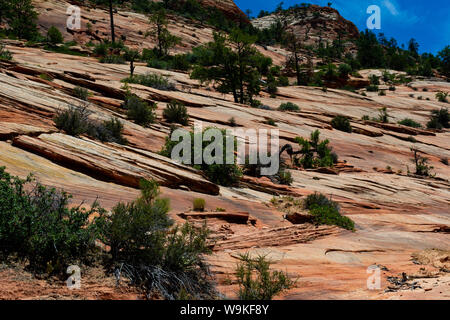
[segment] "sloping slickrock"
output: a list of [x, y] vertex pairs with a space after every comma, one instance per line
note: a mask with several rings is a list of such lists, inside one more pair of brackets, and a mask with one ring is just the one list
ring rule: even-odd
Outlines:
[[131, 187], [138, 188], [141, 179], [156, 179], [162, 186], [175, 187], [185, 186], [193, 191], [209, 194], [219, 194], [219, 187], [203, 178], [192, 169], [178, 164], [154, 153], [152, 157], [139, 155], [111, 145], [105, 145], [86, 139], [81, 139], [60, 134], [43, 134], [37, 138], [22, 136], [16, 137], [13, 142], [14, 146], [42, 155], [51, 160], [94, 176], [99, 179]]

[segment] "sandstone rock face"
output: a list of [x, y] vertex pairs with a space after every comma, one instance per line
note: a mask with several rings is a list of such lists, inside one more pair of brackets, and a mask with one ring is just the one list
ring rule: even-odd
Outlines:
[[289, 13], [285, 16], [280, 14], [273, 14], [257, 19], [250, 21], [254, 26], [260, 29], [268, 28], [279, 19], [286, 19], [288, 27], [304, 45], [310, 45], [317, 46], [321, 41], [324, 45], [327, 41], [330, 45], [334, 40], [355, 39], [359, 36], [359, 32], [356, 26], [351, 22], [343, 18], [336, 9], [328, 7], [322, 7], [315, 5], [310, 5], [304, 8], [301, 8]]
[[200, 3], [205, 6], [210, 6], [215, 7], [222, 11], [227, 17], [237, 22], [248, 22], [248, 18], [242, 11], [234, 2], [233, 0], [201, 0]]
[[[402, 119], [410, 118], [426, 127], [431, 111], [449, 106], [436, 100], [436, 91], [450, 91], [450, 83], [439, 81], [415, 81], [408, 86], [399, 85], [395, 92], [386, 91], [386, 96], [368, 92], [366, 96], [343, 90], [296, 86], [282, 87], [274, 99], [265, 93], [256, 98], [271, 110], [258, 109], [234, 103], [231, 95], [223, 95], [190, 79], [186, 73], [152, 69], [143, 64], [136, 65], [136, 74], [156, 73], [167, 76], [176, 86], [176, 91], [162, 91], [138, 85], [130, 86], [133, 93], [145, 100], [157, 102], [157, 122], [147, 127], [141, 127], [129, 119], [121, 105], [125, 92], [120, 81], [128, 76], [129, 65], [100, 64], [96, 58], [71, 56], [28, 47], [17, 41], [7, 41], [6, 46], [13, 54], [14, 62], [0, 62], [0, 166], [6, 166], [9, 173], [25, 178], [31, 171], [42, 184], [64, 190], [74, 195], [74, 203], [98, 201], [109, 210], [119, 202], [133, 201], [139, 194], [137, 183], [140, 178], [154, 178], [161, 184], [162, 197], [170, 198], [171, 216], [177, 222], [207, 223], [212, 232], [213, 253], [208, 259], [221, 292], [231, 298], [236, 296], [237, 287], [230, 284], [240, 253], [265, 254], [275, 262], [274, 268], [286, 271], [293, 280], [298, 279], [297, 285], [279, 298], [298, 299], [449, 299], [448, 259], [450, 216], [450, 168], [443, 160], [450, 159], [450, 130], [409, 129], [396, 123]], [[158, 155], [171, 128], [164, 122], [162, 111], [173, 97], [186, 103], [190, 119], [187, 129], [197, 120], [204, 125], [233, 130], [228, 120], [233, 117], [242, 129], [275, 129], [265, 122], [273, 118], [279, 131], [280, 145], [290, 143], [297, 151], [296, 137], [306, 138], [318, 128], [322, 138], [328, 140], [341, 161], [332, 169], [305, 170], [292, 166], [288, 170], [294, 179], [291, 186], [277, 185], [267, 178], [242, 177], [240, 187], [220, 187], [207, 180], [200, 172]], [[116, 117], [123, 123], [127, 146], [99, 142], [84, 136], [71, 137], [56, 128], [53, 119], [58, 110], [85, 103], [72, 95], [74, 86], [82, 86], [92, 94], [87, 105], [92, 120], [101, 121]], [[317, 226], [301, 220], [286, 220], [286, 212], [274, 205], [276, 199], [285, 196], [300, 201], [313, 192], [321, 192], [340, 204], [342, 214], [355, 221], [355, 232], [332, 226]], [[82, 292], [68, 292], [41, 282], [25, 282], [3, 270], [0, 274], [0, 298], [45, 298], [57, 289], [58, 298], [139, 298], [135, 292], [122, 292], [111, 285], [88, 287]], [[176, 49], [184, 53], [197, 44], [211, 39], [211, 30], [173, 19], [169, 27], [183, 37], [182, 46]], [[120, 10], [117, 16], [118, 30], [128, 34], [126, 44], [133, 46], [151, 46], [151, 40], [144, 40], [135, 32], [145, 25], [145, 17]], [[407, 173], [413, 169], [411, 146], [416, 146], [434, 168], [435, 178], [422, 178]], [[36, 1], [44, 20], [50, 23], [60, 21], [68, 1]], [[372, 265], [382, 266], [382, 290], [367, 289], [367, 268]], [[83, 23], [98, 18], [98, 26], [107, 31], [107, 13], [98, 8], [83, 14]], [[338, 114], [349, 118], [354, 132], [348, 133], [333, 129], [329, 123]], [[376, 117], [381, 107], [387, 107], [390, 124], [360, 120], [365, 115]], [[280, 104], [286, 102], [298, 104], [302, 110], [296, 113], [277, 111]], [[191, 212], [194, 198], [205, 198], [205, 213]], [[280, 60], [285, 53], [269, 49], [261, 51]], [[381, 70], [366, 70], [359, 81], [367, 81], [367, 75]], [[424, 100], [411, 97], [415, 92], [411, 87], [417, 88]], [[413, 277], [421, 288], [409, 286]], [[53, 81], [41, 79], [40, 74], [47, 74]], [[80, 34], [66, 35], [68, 40]], [[192, 33], [200, 36], [193, 42]], [[282, 156], [288, 165], [291, 159]], [[85, 33], [79, 38], [87, 40]], [[403, 282], [402, 273], [408, 276]]]

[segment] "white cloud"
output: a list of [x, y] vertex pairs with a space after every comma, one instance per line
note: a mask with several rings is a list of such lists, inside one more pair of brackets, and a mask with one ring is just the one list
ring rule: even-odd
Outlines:
[[399, 15], [399, 12], [394, 4], [389, 0], [384, 0], [383, 3], [384, 5], [389, 11], [392, 15], [397, 16]]

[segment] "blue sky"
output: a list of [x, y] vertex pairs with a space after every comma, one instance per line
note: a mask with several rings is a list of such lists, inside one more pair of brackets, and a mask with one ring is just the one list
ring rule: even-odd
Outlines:
[[[359, 30], [366, 30], [366, 22], [369, 16], [366, 12], [367, 8], [371, 5], [378, 5], [381, 9], [381, 32], [385, 34], [387, 38], [393, 37], [397, 39], [400, 46], [403, 42], [406, 46], [410, 38], [414, 38], [420, 43], [420, 52], [430, 52], [435, 54], [446, 46], [450, 44], [450, 1], [446, 0], [336, 0], [316, 0], [306, 1], [284, 0], [284, 8], [304, 2], [326, 6], [328, 2], [333, 2], [332, 6], [340, 12], [343, 17], [355, 23]], [[264, 10], [273, 11], [277, 5], [282, 0], [234, 0], [237, 5], [244, 11], [248, 9], [252, 10], [252, 15], [256, 16], [260, 10]]]

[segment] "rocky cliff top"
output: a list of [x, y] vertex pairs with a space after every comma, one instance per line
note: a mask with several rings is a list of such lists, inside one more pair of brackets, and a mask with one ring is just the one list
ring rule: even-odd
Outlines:
[[316, 46], [321, 42], [325, 44], [326, 42], [330, 43], [334, 40], [341, 38], [342, 40], [346, 39], [350, 40], [358, 38], [359, 32], [357, 28], [352, 22], [342, 17], [336, 9], [329, 7], [323, 7], [316, 5], [310, 5], [308, 6], [285, 10], [280, 13], [275, 13], [250, 21], [254, 26], [260, 29], [268, 28], [278, 20], [282, 19], [286, 21], [289, 29], [306, 45], [312, 45]]

